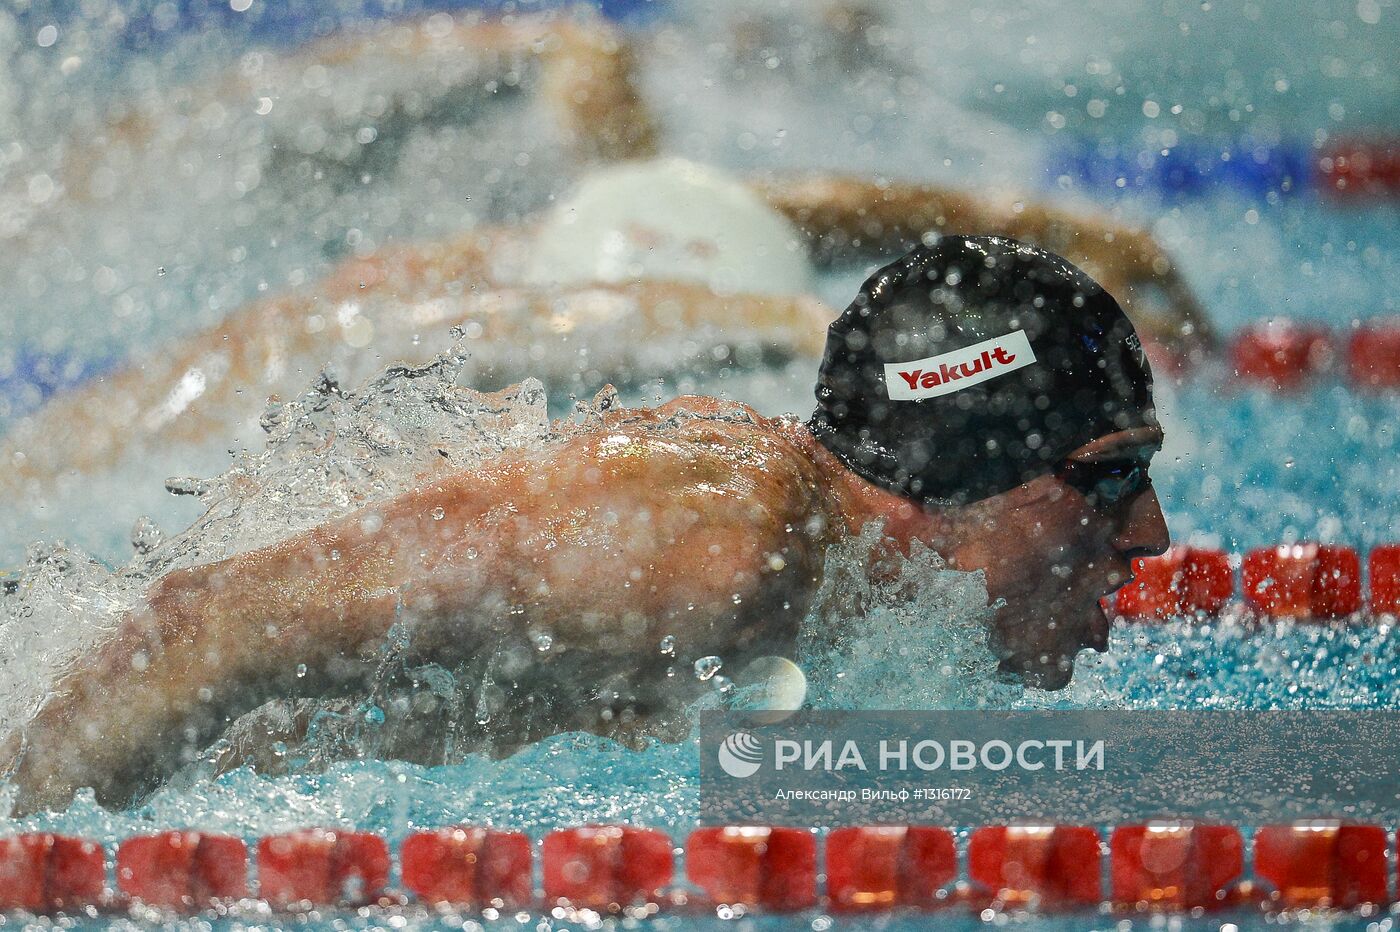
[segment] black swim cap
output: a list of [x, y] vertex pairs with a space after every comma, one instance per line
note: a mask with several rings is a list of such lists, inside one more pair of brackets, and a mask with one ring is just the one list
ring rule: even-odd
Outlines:
[[878, 485], [922, 503], [959, 504], [991, 497], [1053, 470], [1065, 456], [1090, 441], [1115, 431], [1158, 424], [1152, 407], [1150, 370], [1133, 326], [1112, 296], [1074, 265], [1049, 252], [999, 236], [945, 236], [875, 273], [830, 328], [816, 392], [818, 405], [809, 425], [816, 438], [856, 473]]

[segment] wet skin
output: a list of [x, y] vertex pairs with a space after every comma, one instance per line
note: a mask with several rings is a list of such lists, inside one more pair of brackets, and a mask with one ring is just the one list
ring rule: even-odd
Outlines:
[[[681, 711], [707, 684], [666, 673], [716, 654], [733, 670], [759, 654], [792, 654], [798, 628], [822, 577], [828, 545], [883, 520], [887, 547], [906, 551], [915, 539], [931, 544], [958, 569], [984, 571], [992, 599], [1004, 599], [991, 636], [1006, 668], [1047, 689], [1065, 685], [1080, 647], [1103, 648], [1107, 628], [1096, 599], [1127, 581], [1130, 558], [1166, 548], [1166, 530], [1151, 488], [1114, 513], [1095, 512], [1080, 493], [1050, 475], [961, 510], [938, 512], [918, 507], [852, 474], [795, 420], [761, 418], [744, 404], [687, 396], [656, 409], [615, 411], [545, 452], [510, 454], [486, 468], [437, 478], [406, 494], [258, 551], [164, 576], [111, 637], [63, 678], [21, 740], [11, 735], [0, 759], [15, 759], [16, 811], [63, 806], [79, 787], [92, 786], [103, 803], [120, 804], [166, 775], [237, 717], [277, 696], [344, 695], [367, 685], [391, 624], [406, 623], [414, 659], [452, 665], [552, 638], [544, 676], [521, 665], [516, 692], [498, 712], [501, 740], [516, 743], [579, 728], [628, 740], [644, 734], [679, 740], [687, 730]], [[1156, 446], [1161, 433], [1126, 432], [1103, 438], [1073, 454], [1088, 459]], [[547, 681], [554, 701], [532, 705], [529, 687]], [[674, 658], [661, 655], [656, 646], [668, 634], [678, 639]]]
[[[846, 513], [852, 526], [882, 518], [889, 540], [907, 554], [910, 542], [920, 540], [937, 550], [955, 569], [983, 571], [990, 598], [1006, 602], [995, 614], [990, 644], [1001, 658], [1001, 670], [1019, 676], [1027, 685], [1047, 689], [1062, 689], [1071, 679], [1075, 655], [1082, 649], [1105, 650], [1110, 624], [1098, 601], [1130, 581], [1132, 559], [1162, 553], [1171, 544], [1159, 502], [1150, 484], [1110, 509], [1095, 509], [1081, 493], [1054, 475], [1045, 475], [1002, 494], [959, 508], [940, 511], [919, 506], [841, 469]], [[1161, 428], [1144, 427], [1103, 436], [1071, 453], [1068, 459], [1084, 463], [1127, 458], [1147, 463], [1163, 441]]]
[[[1029, 685], [1047, 689], [1062, 689], [1072, 677], [1074, 656], [1082, 649], [1106, 650], [1110, 622], [1098, 601], [1129, 582], [1133, 558], [1162, 554], [1171, 544], [1158, 499], [1151, 485], [1109, 508], [1094, 508], [1084, 495], [1054, 475], [1047, 475], [967, 509], [956, 517], [955, 544], [949, 548], [949, 563], [960, 569], [983, 568], [991, 597], [1005, 600], [994, 621], [992, 644], [1002, 658], [1001, 669], [1017, 674]], [[1119, 432], [1098, 439], [1071, 454], [1068, 458], [1082, 463], [1129, 457], [1146, 464], [1162, 442], [1162, 430], [1154, 427]]]

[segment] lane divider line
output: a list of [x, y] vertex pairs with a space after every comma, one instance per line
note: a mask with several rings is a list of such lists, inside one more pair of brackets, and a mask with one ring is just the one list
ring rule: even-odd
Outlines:
[[[1349, 546], [1303, 542], [1253, 549], [1236, 558], [1218, 549], [1176, 546], [1160, 556], [1133, 560], [1133, 579], [1116, 593], [1116, 602], [1106, 598], [1105, 605], [1127, 620], [1145, 621], [1218, 615], [1238, 592], [1248, 617], [1323, 622], [1349, 618], [1380, 620], [1400, 614], [1400, 543], [1374, 546], [1368, 560], [1369, 600], [1363, 600], [1363, 582], [1360, 555]], [[1240, 567], [1240, 582], [1237, 589], [1234, 566]]]
[[[256, 840], [257, 901], [282, 912], [423, 904], [434, 908], [578, 910], [643, 916], [666, 909], [784, 913], [820, 908], [842, 913], [940, 909], [955, 906], [983, 910], [1179, 912], [1230, 907], [1363, 910], [1393, 903], [1392, 834], [1381, 826], [1330, 819], [1262, 826], [1253, 834], [1253, 879], [1242, 879], [1247, 859], [1244, 836], [1237, 827], [1184, 821], [1158, 821], [1113, 827], [1107, 845], [1092, 826], [1045, 824], [984, 825], [969, 832], [962, 868], [953, 830], [937, 826], [861, 826], [832, 829], [821, 842], [816, 829], [772, 826], [706, 826], [691, 832], [684, 847], [688, 890], [675, 879], [676, 850], [664, 831], [624, 825], [589, 825], [549, 832], [539, 844], [543, 882], [540, 896], [533, 895], [533, 844], [524, 833], [466, 826], [415, 832], [398, 847], [404, 893], [390, 888], [391, 856], [386, 840], [371, 832], [314, 827]], [[250, 896], [248, 847], [240, 838], [192, 831], [167, 831], [125, 839], [116, 849], [116, 891], [109, 888], [103, 847], [82, 839], [39, 833], [0, 839], [0, 910], [47, 914], [121, 910], [139, 905], [183, 914], [232, 907]]]

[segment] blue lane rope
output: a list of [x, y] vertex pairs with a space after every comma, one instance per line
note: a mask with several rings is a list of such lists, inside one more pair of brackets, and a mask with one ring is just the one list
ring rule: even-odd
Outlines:
[[1071, 186], [1099, 193], [1125, 192], [1138, 193], [1150, 192], [1172, 197], [1209, 195], [1226, 189], [1253, 195], [1284, 194], [1313, 189], [1316, 183], [1315, 152], [1310, 144], [1291, 142], [1262, 142], [1245, 137], [1231, 140], [1185, 142], [1166, 149], [1151, 149], [1110, 140], [1081, 139], [1061, 144], [1050, 156], [1047, 172], [1051, 185], [1062, 185], [1067, 177]]
[[114, 368], [119, 358], [111, 355], [94, 358], [84, 358], [69, 350], [49, 352], [22, 345], [16, 349], [0, 352], [0, 423], [27, 413], [37, 408], [54, 395], [82, 384]]
[[[223, 0], [128, 0], [120, 5], [126, 20], [121, 33], [121, 44], [131, 50], [152, 50], [177, 37], [213, 32], [275, 45], [296, 45], [355, 23], [392, 18], [409, 18], [429, 12], [475, 10], [495, 14], [522, 13], [590, 6], [615, 23], [632, 24], [649, 21], [659, 15], [667, 0], [245, 0], [236, 4]], [[74, 19], [76, 5], [68, 0], [35, 0], [18, 11], [24, 25], [37, 29], [52, 22], [61, 28]]]

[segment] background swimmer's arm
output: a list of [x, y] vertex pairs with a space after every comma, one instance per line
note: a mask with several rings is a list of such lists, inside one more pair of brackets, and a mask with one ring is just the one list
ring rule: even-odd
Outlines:
[[[539, 462], [521, 458], [437, 483], [262, 550], [171, 574], [152, 587], [145, 607], [127, 617], [111, 638], [59, 682], [52, 698], [27, 729], [27, 748], [14, 775], [19, 812], [61, 805], [81, 786], [93, 786], [102, 803], [121, 803], [173, 770], [230, 720], [275, 696], [320, 694], [363, 684], [396, 617], [409, 624], [412, 649], [446, 663], [474, 655], [506, 630], [550, 634], [557, 647], [611, 650], [622, 673], [660, 659], [655, 646], [666, 633], [678, 636], [680, 657], [772, 651], [768, 646], [794, 636], [819, 549], [801, 532], [815, 493], [803, 460], [778, 433], [696, 418], [664, 432], [617, 428], [583, 434]], [[776, 574], [798, 582], [775, 586]]]
[[[338, 69], [384, 66], [376, 58], [387, 59], [402, 73], [419, 75], [420, 83], [437, 85], [455, 78], [472, 94], [485, 79], [482, 72], [462, 65], [475, 60], [497, 60], [496, 76], [516, 75], [534, 60], [539, 64], [540, 90], [580, 157], [603, 161], [651, 157], [657, 150], [655, 121], [637, 89], [636, 57], [626, 35], [602, 22], [583, 22], [551, 17], [519, 16], [509, 23], [490, 19], [476, 23], [458, 23], [445, 34], [426, 19], [368, 35], [334, 34], [283, 55], [263, 54], [267, 61], [252, 77], [242, 70], [222, 78], [205, 79], [187, 90], [191, 100], [184, 113], [200, 113], [211, 105], [235, 109], [253, 105], [262, 94], [285, 91], [282, 85], [315, 65], [330, 70], [333, 81]], [[113, 153], [135, 152], [133, 161], [140, 167], [150, 151], [166, 146], [182, 121], [180, 112], [166, 113], [129, 106], [97, 135], [71, 140], [61, 173], [66, 194], [77, 201], [93, 201], [93, 178]], [[391, 108], [404, 103], [390, 99]], [[285, 105], [298, 106], [294, 97]]]
[[[133, 360], [120, 369], [60, 395], [18, 422], [0, 439], [0, 496], [17, 494], [28, 480], [46, 481], [73, 472], [81, 474], [105, 469], [134, 449], [150, 443], [257, 439], [236, 435], [238, 426], [252, 424], [259, 404], [273, 394], [285, 397], [311, 386], [316, 374], [296, 367], [302, 360], [331, 358], [366, 325], [404, 341], [404, 335], [425, 329], [413, 319], [416, 295], [443, 295], [446, 284], [489, 282], [493, 254], [516, 245], [517, 233], [491, 228], [471, 231], [445, 241], [387, 247], [370, 256], [345, 261], [313, 288], [260, 300], [235, 312], [215, 326]], [[340, 313], [346, 304], [354, 304], [359, 314]], [[445, 330], [457, 321], [432, 322]]]
[[589, 366], [624, 374], [642, 365], [632, 341], [654, 347], [678, 362], [702, 354], [710, 357], [702, 362], [713, 365], [715, 357], [709, 355], [716, 347], [725, 347], [736, 361], [749, 365], [786, 359], [794, 355], [819, 356], [825, 346], [826, 328], [838, 313], [810, 295], [720, 293], [700, 283], [665, 279], [643, 279], [628, 283], [598, 283], [565, 287], [499, 287], [465, 296], [454, 308], [454, 315], [479, 322], [483, 329], [475, 344], [473, 359], [479, 373], [504, 370], [514, 354], [508, 349], [562, 336], [590, 349]]
[[[750, 183], [754, 189], [799, 226], [810, 237], [814, 254], [819, 261], [863, 259], [902, 252], [928, 231], [1004, 235], [1036, 244], [1082, 265], [1121, 301], [1145, 336], [1186, 352], [1213, 347], [1215, 336], [1206, 315], [1169, 256], [1148, 233], [1123, 227], [1104, 217], [1080, 216], [1033, 201], [999, 201], [929, 184], [880, 183], [864, 178], [837, 176], [811, 176]], [[1152, 290], [1160, 292], [1161, 302], [1153, 302]]]

